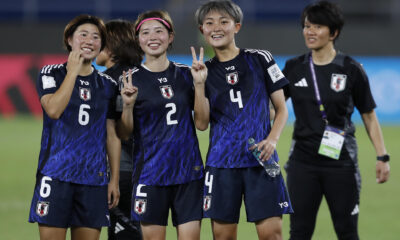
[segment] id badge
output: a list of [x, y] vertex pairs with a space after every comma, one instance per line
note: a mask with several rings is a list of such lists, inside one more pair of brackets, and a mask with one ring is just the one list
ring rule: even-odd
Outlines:
[[318, 153], [325, 156], [338, 160], [340, 155], [341, 150], [344, 142], [344, 138], [345, 132], [342, 130], [328, 125], [325, 129], [321, 142]]

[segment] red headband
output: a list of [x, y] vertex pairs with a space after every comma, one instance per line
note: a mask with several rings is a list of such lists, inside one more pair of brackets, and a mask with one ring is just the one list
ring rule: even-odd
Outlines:
[[163, 19], [155, 17], [151, 18], [147, 18], [142, 20], [138, 25], [136, 29], [136, 31], [138, 31], [143, 23], [147, 21], [153, 20], [157, 20], [161, 22], [169, 29], [171, 29], [170, 24], [169, 26], [168, 22]]

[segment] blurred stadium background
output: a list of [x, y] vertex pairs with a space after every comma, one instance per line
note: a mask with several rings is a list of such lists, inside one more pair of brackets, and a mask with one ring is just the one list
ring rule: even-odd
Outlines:
[[[102, 17], [105, 21], [117, 18], [135, 20], [139, 13], [147, 10], [160, 9], [167, 10], [173, 19], [177, 35], [170, 53], [171, 59], [191, 65], [189, 46], [205, 46], [194, 20], [194, 12], [203, 1], [191, 0], [56, 0], [2, 0], [0, 6], [0, 29], [2, 33], [0, 44], [0, 156], [2, 164], [0, 168], [0, 239], [38, 239], [37, 225], [27, 223], [28, 212], [34, 181], [41, 131], [41, 109], [35, 89], [36, 76], [43, 65], [64, 62], [68, 58], [62, 43], [63, 29], [70, 19], [81, 13], [88, 13]], [[396, 184], [400, 179], [396, 171], [397, 162], [400, 155], [398, 148], [400, 128], [400, 0], [332, 0], [341, 6], [345, 15], [346, 23], [337, 45], [337, 49], [353, 56], [364, 65], [366, 71], [370, 78], [371, 89], [378, 105], [377, 111], [378, 117], [383, 126], [383, 130], [387, 147], [392, 156], [392, 179], [386, 184], [379, 186], [374, 182], [374, 152], [363, 127], [359, 125], [357, 134], [360, 147], [360, 165], [364, 180], [361, 200], [360, 233], [362, 239], [398, 239], [400, 225], [396, 224], [400, 191]], [[281, 69], [286, 59], [306, 52], [299, 21], [302, 9], [315, 0], [236, 0], [244, 12], [243, 26], [237, 37], [238, 46], [244, 48], [266, 49], [272, 52]], [[319, 216], [315, 239], [336, 239], [333, 230], [327, 207], [323, 206]], [[289, 102], [290, 120], [281, 140], [278, 150], [283, 164], [287, 160], [293, 115]], [[256, 239], [253, 225], [245, 223], [245, 216], [243, 212], [239, 229], [239, 239]], [[211, 239], [209, 222], [204, 220], [202, 239]], [[207, 133], [199, 133], [203, 155], [207, 151]], [[288, 218], [284, 217], [285, 240], [288, 236]], [[172, 227], [168, 229], [169, 239], [176, 239]], [[360, 124], [360, 118], [356, 112], [353, 119]], [[106, 239], [104, 229], [101, 238]]]

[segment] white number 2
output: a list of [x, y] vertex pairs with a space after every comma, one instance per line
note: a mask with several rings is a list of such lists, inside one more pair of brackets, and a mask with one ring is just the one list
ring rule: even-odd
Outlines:
[[243, 108], [243, 105], [241, 96], [241, 92], [239, 91], [237, 91], [237, 97], [234, 96], [234, 91], [232, 88], [230, 91], [230, 98], [232, 102], [237, 102], [239, 106], [239, 108]]
[[84, 126], [88, 124], [89, 122], [89, 113], [86, 111], [84, 110], [89, 109], [90, 109], [90, 105], [85, 104], [81, 104], [80, 106], [78, 120], [79, 123]]
[[171, 125], [176, 124], [179, 122], [176, 120], [172, 120], [171, 117], [172, 114], [176, 113], [176, 107], [175, 103], [168, 103], [164, 106], [167, 108], [171, 108], [171, 110], [169, 110], [166, 116], [167, 121], [167, 125]]
[[42, 178], [40, 190], [40, 195], [41, 197], [46, 198], [50, 195], [51, 189], [51, 188], [50, 184], [46, 183], [46, 181], [52, 181], [52, 178], [47, 176], [45, 176]]

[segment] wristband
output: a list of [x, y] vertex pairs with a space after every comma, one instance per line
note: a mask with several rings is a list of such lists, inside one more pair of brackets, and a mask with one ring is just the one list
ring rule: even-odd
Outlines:
[[378, 161], [387, 162], [390, 160], [390, 156], [387, 154], [381, 156], [377, 156], [377, 159]]

